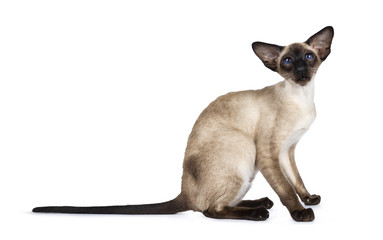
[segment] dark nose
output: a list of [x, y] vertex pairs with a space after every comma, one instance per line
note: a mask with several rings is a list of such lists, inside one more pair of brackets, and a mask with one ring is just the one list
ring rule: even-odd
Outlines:
[[303, 64], [297, 64], [295, 69], [295, 73], [297, 77], [306, 77], [307, 71], [307, 69], [305, 65]]
[[302, 65], [301, 66], [297, 66], [296, 71], [298, 73], [302, 73], [306, 71], [306, 67]]
[[296, 63], [296, 65], [295, 72], [299, 74], [303, 74], [306, 70], [306, 66], [304, 62], [302, 60], [298, 60]]

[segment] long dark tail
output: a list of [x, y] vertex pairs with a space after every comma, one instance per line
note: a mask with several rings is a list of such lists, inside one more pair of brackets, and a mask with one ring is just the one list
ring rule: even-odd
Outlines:
[[166, 202], [153, 204], [133, 205], [107, 206], [83, 207], [61, 206], [38, 207], [31, 210], [36, 213], [57, 213], [80, 214], [142, 214], [176, 214], [176, 213], [189, 210], [180, 194], [178, 197], [172, 200]]

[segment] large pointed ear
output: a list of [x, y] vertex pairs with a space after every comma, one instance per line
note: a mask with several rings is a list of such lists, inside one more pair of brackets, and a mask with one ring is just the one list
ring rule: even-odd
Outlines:
[[265, 66], [274, 71], [278, 70], [277, 69], [279, 56], [282, 51], [284, 47], [279, 46], [277, 45], [269, 44], [261, 42], [255, 42], [251, 45], [256, 55], [261, 59]]
[[334, 30], [333, 27], [329, 26], [323, 29], [308, 39], [305, 43], [306, 43], [315, 50], [322, 61], [324, 61], [330, 53], [331, 51], [331, 45], [334, 34]]

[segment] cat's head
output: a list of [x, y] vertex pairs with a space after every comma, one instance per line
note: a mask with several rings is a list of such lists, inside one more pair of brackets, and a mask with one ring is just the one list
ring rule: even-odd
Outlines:
[[272, 70], [277, 72], [288, 81], [291, 81], [302, 86], [304, 86], [312, 79], [321, 63], [327, 58], [331, 51], [331, 45], [334, 34], [334, 29], [330, 25], [312, 36], [306, 41], [302, 43], [294, 43], [287, 46], [281, 46], [260, 42], [254, 42], [252, 45], [255, 54], [261, 59], [265, 66]]

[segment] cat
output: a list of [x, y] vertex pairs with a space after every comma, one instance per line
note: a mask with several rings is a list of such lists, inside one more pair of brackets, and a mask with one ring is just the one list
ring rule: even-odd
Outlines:
[[256, 41], [251, 45], [255, 53], [262, 61], [266, 67], [280, 74], [285, 80], [262, 89], [228, 93], [217, 98], [201, 113], [195, 124], [189, 137], [183, 165], [182, 188], [181, 193], [174, 199], [164, 203], [97, 207], [35, 207], [32, 212], [76, 213], [91, 214], [172, 214], [189, 210], [202, 212], [206, 217], [225, 219], [265, 220], [270, 216], [268, 211], [274, 204], [268, 197], [257, 200], [242, 200], [257, 172], [261, 172], [295, 221], [313, 221], [315, 217], [312, 208], [303, 208], [301, 201], [306, 205], [315, 205], [320, 203], [321, 199], [319, 195], [311, 195], [307, 190], [297, 169], [294, 153], [297, 143], [315, 119], [316, 113], [314, 102], [314, 78], [318, 68], [330, 53], [334, 30], [330, 25], [318, 32], [302, 43], [294, 43], [287, 46], [280, 46]]

